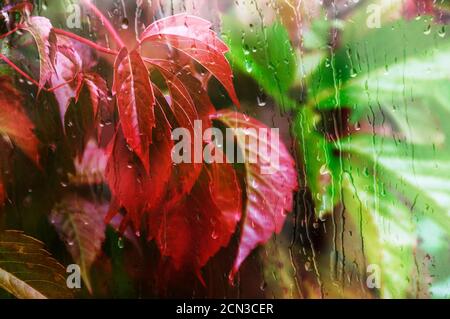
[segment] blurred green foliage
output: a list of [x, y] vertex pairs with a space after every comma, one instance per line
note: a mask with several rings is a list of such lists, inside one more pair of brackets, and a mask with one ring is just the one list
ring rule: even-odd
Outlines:
[[[334, 216], [336, 208], [354, 225], [359, 234], [353, 241], [340, 244], [357, 247], [364, 260], [358, 267], [361, 273], [365, 273], [367, 264], [377, 264], [382, 271], [382, 285], [378, 292], [381, 297], [394, 298], [430, 296], [435, 297], [448, 297], [450, 293], [449, 251], [450, 219], [447, 208], [450, 201], [450, 125], [446, 122], [450, 115], [450, 40], [445, 25], [439, 25], [433, 17], [425, 16], [411, 20], [388, 18], [393, 9], [383, 7], [382, 27], [372, 29], [365, 25], [367, 14], [364, 5], [344, 20], [321, 18], [314, 21], [303, 36], [303, 47], [294, 60], [287, 31], [279, 24], [264, 28], [251, 30], [227, 15], [224, 19], [224, 28], [227, 41], [231, 48], [230, 58], [236, 68], [247, 73], [283, 108], [287, 105], [296, 112], [293, 130], [298, 142], [299, 166], [303, 171], [303, 185], [308, 187], [318, 217], [325, 218], [326, 212]], [[307, 99], [295, 101], [283, 96], [294, 83], [301, 83], [307, 90]], [[345, 251], [336, 251], [336, 239], [329, 238], [332, 256], [341, 262]], [[294, 61], [299, 61], [304, 72], [297, 72], [297, 79], [293, 79]], [[315, 68], [313, 61], [322, 58]]]
[[250, 25], [245, 25], [236, 20], [230, 15], [225, 15], [222, 22], [223, 32], [223, 36], [230, 49], [230, 53], [228, 56], [232, 64], [241, 71], [251, 76], [264, 89], [266, 93], [273, 97], [277, 102], [281, 106], [288, 109], [295, 107], [296, 103], [287, 93], [296, 79], [297, 71], [297, 62], [295, 53], [290, 41], [288, 33], [282, 24], [275, 22], [269, 26], [248, 24]]

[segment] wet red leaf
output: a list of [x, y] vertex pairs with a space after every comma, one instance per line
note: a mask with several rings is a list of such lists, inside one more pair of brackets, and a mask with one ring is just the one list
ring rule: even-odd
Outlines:
[[232, 101], [238, 107], [240, 104], [234, 89], [232, 70], [224, 55], [228, 50], [226, 46], [210, 28], [211, 24], [205, 20], [197, 17], [181, 14], [157, 21], [151, 25], [145, 30], [140, 39], [141, 42], [149, 41], [168, 45], [176, 49], [181, 53], [192, 59], [201, 65], [211, 73], [224, 87], [227, 91]]
[[241, 216], [242, 205], [240, 188], [233, 168], [228, 164], [214, 164], [210, 166], [205, 166], [197, 182], [189, 195], [176, 206], [162, 214], [158, 220], [152, 219], [151, 223], [157, 223], [149, 228], [156, 232], [155, 236], [162, 255], [171, 257], [176, 270], [191, 271], [195, 272], [201, 279], [200, 270], [207, 262], [213, 256], [223, 247], [227, 246]]
[[104, 130], [107, 130], [109, 126], [113, 124], [114, 112], [114, 101], [110, 96], [106, 81], [102, 77], [96, 73], [84, 73], [83, 76], [83, 83], [87, 88], [89, 92], [91, 105], [94, 118], [94, 123], [96, 127], [97, 133], [97, 139], [100, 144], [101, 138]]
[[66, 44], [58, 46], [55, 58], [55, 72], [52, 73], [51, 78], [51, 83], [52, 87], [57, 87], [54, 93], [59, 105], [61, 119], [64, 124], [64, 118], [71, 99], [76, 99], [77, 101], [82, 82], [82, 78], [80, 73], [82, 68], [82, 62], [77, 52]]
[[[298, 187], [294, 160], [286, 148], [281, 142], [277, 133], [269, 131], [261, 139], [261, 129], [268, 129], [268, 127], [258, 121], [243, 114], [230, 111], [221, 111], [215, 117], [231, 128], [236, 129], [235, 133], [237, 144], [245, 155], [246, 181], [245, 179], [247, 199], [246, 209], [238, 252], [231, 274], [231, 279], [238, 270], [241, 264], [255, 247], [268, 241], [272, 235], [280, 232], [285, 222], [287, 213], [293, 209], [293, 193]], [[251, 161], [252, 156], [258, 155], [255, 161]], [[278, 163], [271, 162], [274, 158], [278, 158]]]
[[108, 90], [106, 81], [99, 75], [95, 73], [87, 73], [83, 75], [84, 83], [87, 87], [89, 91], [91, 100], [94, 117], [98, 117], [98, 112], [105, 112], [109, 114], [113, 113], [113, 106], [110, 102], [108, 98]]
[[[194, 162], [194, 154], [191, 154], [191, 161], [188, 163], [180, 163], [172, 168], [172, 173], [170, 177], [169, 185], [166, 196], [166, 206], [170, 206], [177, 202], [186, 194], [190, 192], [202, 169], [202, 164]], [[154, 90], [155, 94], [162, 105], [167, 105], [166, 109], [168, 112], [172, 112], [174, 119], [172, 122], [172, 128], [180, 127], [185, 128], [189, 131], [192, 137], [194, 136], [194, 121], [199, 119], [195, 109], [189, 110], [189, 106], [182, 102], [187, 98], [184, 96], [179, 98], [176, 94], [182, 94], [174, 92], [171, 96], [171, 107], [170, 107], [161, 91], [155, 87]], [[175, 87], [171, 90], [181, 92], [185, 90], [184, 86]], [[191, 139], [191, 147], [194, 147], [194, 139]], [[174, 83], [181, 84], [181, 82], [172, 82]]]
[[7, 135], [28, 157], [38, 165], [39, 161], [38, 146], [38, 141], [33, 131], [35, 127], [26, 114], [22, 106], [22, 96], [13, 86], [10, 79], [3, 75], [0, 79], [0, 132]]
[[50, 41], [52, 26], [49, 20], [45, 17], [35, 16], [28, 19], [25, 29], [27, 31], [31, 34], [34, 39], [39, 55], [40, 76], [39, 77], [39, 89], [42, 89], [45, 85], [50, 79], [54, 70], [54, 63], [53, 59], [55, 58], [56, 42], [54, 39]]
[[171, 35], [180, 36], [200, 41], [207, 44], [216, 50], [222, 53], [228, 52], [228, 48], [222, 40], [218, 38], [214, 31], [210, 29], [212, 25], [210, 22], [201, 18], [183, 13], [164, 18], [156, 21], [149, 26], [141, 35], [141, 41], [150, 40], [161, 35]]
[[150, 163], [148, 172], [137, 155], [127, 144], [122, 131], [120, 127], [110, 147], [110, 153], [108, 163], [106, 169], [106, 177], [113, 196], [113, 198], [107, 220], [108, 221], [123, 208], [126, 213], [123, 220], [121, 230], [123, 230], [130, 221], [136, 231], [140, 231], [141, 227], [141, 222], [146, 212], [150, 211], [161, 204], [170, 175], [170, 171], [172, 166], [171, 157], [171, 151], [173, 143], [170, 136], [170, 127], [158, 102], [155, 114], [158, 121], [158, 125], [153, 131], [153, 142], [150, 148]]
[[140, 54], [136, 50], [129, 53], [127, 49], [123, 48], [117, 56], [114, 68], [114, 77], [113, 92], [117, 97], [117, 101], [122, 129], [124, 134], [125, 141], [138, 156], [148, 173], [149, 170], [149, 146], [152, 142], [152, 130], [155, 126], [155, 116], [154, 111], [155, 99], [148, 72]]
[[[40, 56], [40, 68], [39, 89], [54, 90], [59, 103], [62, 119], [74, 109], [83, 131], [76, 137], [83, 142], [76, 165], [78, 176], [83, 170], [88, 177], [77, 180], [76, 185], [100, 183], [107, 181], [112, 197], [106, 220], [123, 217], [118, 231], [124, 232], [129, 224], [136, 232], [140, 232], [144, 221], [150, 239], [155, 239], [162, 255], [168, 257], [175, 269], [193, 271], [201, 278], [200, 270], [221, 248], [227, 246], [242, 216], [241, 236], [236, 259], [231, 274], [235, 274], [244, 260], [257, 245], [264, 243], [273, 235], [280, 232], [293, 203], [293, 193], [297, 187], [297, 177], [293, 160], [283, 143], [272, 143], [272, 138], [279, 142], [278, 133], [271, 132], [265, 141], [258, 135], [253, 144], [245, 144], [247, 134], [236, 132], [236, 139], [244, 154], [261, 156], [258, 162], [245, 161], [246, 209], [243, 215], [243, 192], [232, 164], [214, 164], [195, 163], [193, 151], [191, 162], [173, 165], [171, 155], [174, 144], [171, 134], [173, 128], [185, 128], [191, 133], [193, 150], [196, 134], [201, 134], [201, 147], [205, 145], [203, 131], [212, 127], [211, 117], [219, 120], [229, 127], [235, 128], [268, 129], [261, 123], [236, 112], [222, 111], [216, 115], [207, 90], [208, 79], [212, 75], [223, 85], [235, 105], [240, 106], [233, 84], [232, 69], [224, 55], [229, 49], [211, 29], [211, 23], [203, 19], [185, 14], [165, 18], [150, 25], [142, 34], [136, 49], [129, 51], [117, 34], [95, 6], [90, 4], [90, 8], [99, 17], [116, 41], [119, 52], [104, 47], [63, 30], [53, 29], [48, 19], [41, 17], [32, 17], [27, 20], [26, 28], [34, 37]], [[0, 77], [0, 132], [5, 134], [33, 160], [38, 161], [37, 140], [33, 133], [34, 126], [22, 110], [20, 97], [9, 81]], [[113, 91], [120, 121], [111, 126], [114, 131], [109, 136], [110, 142], [105, 156], [101, 147], [84, 148], [105, 118], [113, 119], [115, 111], [114, 101], [110, 98], [107, 83], [100, 75], [89, 72], [89, 67], [84, 65], [86, 54], [78, 54], [71, 41], [78, 41], [84, 45], [115, 57]], [[169, 94], [151, 82], [150, 72], [156, 71], [163, 77]], [[275, 154], [280, 162], [270, 174], [263, 174], [264, 166], [271, 163], [268, 154]], [[141, 54], [142, 44], [150, 44], [151, 48], [144, 58]], [[5, 200], [4, 187], [0, 180], [0, 204]], [[90, 179], [92, 169], [104, 177]], [[196, 133], [195, 120], [200, 120], [202, 131]], [[208, 72], [196, 71], [198, 63]], [[50, 79], [53, 89], [44, 88]], [[260, 151], [261, 144], [269, 150]]]

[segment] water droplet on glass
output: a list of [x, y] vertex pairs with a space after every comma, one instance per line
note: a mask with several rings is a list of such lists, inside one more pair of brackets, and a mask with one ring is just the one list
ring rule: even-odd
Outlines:
[[249, 45], [244, 44], [243, 51], [244, 51], [244, 55], [248, 55], [250, 54], [250, 50], [248, 46]]
[[324, 211], [320, 211], [319, 214], [319, 220], [323, 222], [327, 221], [326, 220], [325, 213]]
[[120, 249], [123, 249], [124, 247], [124, 241], [123, 237], [119, 237], [118, 240], [117, 244]]
[[257, 102], [258, 106], [263, 107], [267, 105], [265, 104], [267, 104], [265, 95], [258, 95], [257, 98]]
[[245, 68], [248, 73], [251, 73], [253, 70], [253, 64], [250, 60], [246, 60], [245, 63]]
[[305, 265], [305, 270], [309, 272], [309, 271], [313, 270], [311, 268], [311, 263], [308, 261], [306, 261], [304, 267]]
[[260, 286], [260, 290], [262, 291], [266, 291], [265, 290], [267, 287], [267, 282], [265, 281], [263, 281]]
[[328, 169], [326, 164], [325, 164], [321, 166], [320, 169], [320, 174], [323, 175], [328, 175], [330, 173]]
[[367, 167], [365, 167], [363, 171], [364, 176], [367, 176], [365, 177], [369, 176], [369, 168]]
[[125, 30], [128, 29], [129, 25], [129, 22], [127, 18], [123, 18], [121, 28]]

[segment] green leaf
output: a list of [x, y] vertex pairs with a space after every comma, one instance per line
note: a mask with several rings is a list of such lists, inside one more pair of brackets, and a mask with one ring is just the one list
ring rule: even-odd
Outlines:
[[[446, 98], [439, 94], [444, 86], [450, 84], [448, 68], [442, 66], [448, 64], [450, 49], [450, 42], [447, 36], [440, 34], [441, 26], [437, 25], [432, 26], [430, 33], [426, 32], [430, 23], [429, 18], [418, 21], [398, 21], [368, 34], [362, 39], [351, 40], [325, 61], [310, 78], [310, 100], [320, 108], [329, 108], [348, 107], [354, 109], [353, 120], [358, 120], [363, 114], [382, 113], [380, 117], [383, 121], [386, 117], [391, 118], [403, 136], [418, 142], [429, 141], [430, 136], [436, 142], [442, 141], [442, 136], [433, 132], [426, 134], [419, 132], [418, 126], [413, 127], [407, 123], [417, 120], [421, 128], [430, 124], [445, 111]], [[427, 105], [429, 117], [423, 116], [422, 111], [418, 109], [418, 105]], [[439, 105], [439, 112], [434, 111]]]
[[55, 260], [51, 256], [48, 252], [44, 250], [44, 246], [41, 242], [18, 231], [5, 231], [0, 233], [0, 287], [4, 289], [16, 297], [23, 299], [66, 298], [73, 297], [72, 292], [67, 288], [66, 281], [66, 275], [64, 267]]
[[384, 275], [382, 293], [386, 297], [405, 297], [419, 287], [413, 285], [417, 282], [412, 279], [415, 269], [415, 247], [418, 241], [417, 228], [421, 225], [421, 221], [427, 219], [446, 230], [450, 230], [450, 219], [448, 215], [448, 205], [450, 201], [450, 154], [434, 147], [417, 145], [387, 137], [360, 135], [342, 140], [340, 148], [344, 153], [343, 203], [355, 220], [361, 220], [361, 234], [365, 240], [365, 253], [371, 263], [381, 263]]
[[50, 216], [50, 220], [56, 229], [61, 239], [65, 243], [67, 248], [74, 260], [81, 267], [81, 274], [84, 281], [89, 292], [92, 293], [92, 287], [90, 277], [90, 269], [101, 249], [102, 244], [105, 238], [105, 227], [104, 219], [109, 205], [92, 202], [83, 198], [70, 194], [54, 207]]
[[[4, 62], [2, 61], [0, 61], [0, 76], [7, 75], [11, 75], [12, 72], [11, 67]], [[5, 41], [1, 41], [0, 44], [0, 53], [4, 55], [5, 56], [9, 56], [10, 54], [10, 50], [7, 45], [4, 45]]]
[[[411, 283], [415, 268], [413, 249], [415, 244], [415, 227], [412, 221], [411, 214], [407, 206], [399, 204], [398, 199], [388, 191], [382, 198], [379, 193], [382, 186], [378, 181], [369, 180], [361, 171], [358, 172], [344, 173], [342, 181], [342, 202], [353, 221], [358, 223], [361, 240], [361, 250], [367, 264], [376, 265], [380, 268], [381, 281], [380, 294], [383, 298], [406, 298], [412, 290]], [[352, 164], [351, 169], [363, 168]]]
[[347, 43], [363, 39], [368, 34], [378, 30], [373, 28], [373, 25], [367, 23], [375, 18], [376, 18], [377, 13], [380, 13], [380, 25], [383, 27], [391, 24], [393, 20], [399, 19], [399, 13], [403, 11], [405, 0], [392, 0], [388, 1], [382, 0], [373, 0], [369, 2], [371, 3], [359, 2], [359, 10], [353, 10], [352, 15], [346, 18], [346, 22], [342, 36], [342, 43]]
[[[450, 64], [450, 40], [437, 36], [433, 37], [430, 33], [427, 37], [436, 39], [436, 45], [425, 47], [421, 45], [415, 47], [416, 53], [404, 58], [399, 58], [396, 63], [376, 64], [375, 62], [380, 56], [364, 61], [364, 65], [370, 65], [374, 66], [370, 72], [357, 74], [343, 85], [339, 92], [340, 105], [353, 108], [352, 120], [357, 122], [363, 115], [374, 114], [369, 116], [374, 125], [383, 125], [386, 118], [393, 123], [395, 131], [410, 141], [417, 143], [431, 143], [441, 144], [450, 133], [450, 129], [444, 120], [450, 113], [448, 102], [450, 95], [450, 70], [442, 66]], [[334, 97], [323, 100], [320, 104], [325, 107], [333, 105]], [[423, 34], [422, 28], [417, 27], [414, 31]], [[371, 50], [376, 50], [374, 46]]]
[[309, 188], [315, 204], [316, 217], [321, 217], [332, 209], [339, 198], [338, 177], [338, 162], [333, 155], [333, 148], [321, 133], [317, 131], [316, 125], [319, 119], [319, 115], [314, 113], [310, 108], [302, 108], [298, 113], [295, 120], [294, 131], [298, 141], [299, 155], [299, 162], [303, 163], [302, 169], [303, 181], [303, 185]]
[[447, 231], [440, 225], [427, 218], [421, 220], [418, 227], [419, 237], [419, 248], [423, 253], [423, 268], [421, 275], [426, 279], [429, 286], [430, 297], [437, 298], [450, 298], [450, 270], [448, 266], [448, 260], [450, 260], [450, 252], [448, 248], [450, 245], [450, 236]]
[[330, 40], [331, 33], [330, 32], [332, 27], [339, 29], [343, 27], [342, 21], [338, 20], [321, 19], [317, 19], [312, 22], [310, 29], [304, 34], [303, 39], [303, 47], [310, 50], [319, 49], [324, 49], [328, 44]]
[[394, 191], [398, 198], [405, 201], [421, 216], [427, 216], [450, 231], [450, 219], [447, 214], [450, 201], [450, 154], [444, 150], [438, 149], [433, 146], [423, 146], [411, 144], [393, 139], [388, 137], [370, 136], [361, 135], [342, 141], [341, 147], [342, 151], [357, 155], [350, 160], [357, 159], [364, 161], [366, 170], [377, 170], [367, 175], [375, 174], [376, 179], [384, 183], [382, 190], [387, 189]]
[[224, 40], [230, 48], [230, 52], [228, 56], [233, 66], [252, 77], [258, 84], [282, 106], [286, 108], [291, 108], [295, 106], [295, 101], [288, 97], [286, 94], [291, 87], [295, 80], [297, 72], [297, 65], [295, 53], [290, 41], [288, 33], [284, 26], [278, 22], [266, 27], [261, 25], [248, 26], [241, 23], [229, 14], [223, 18], [223, 32]]
[[[328, 56], [308, 79], [309, 97], [309, 106], [316, 106], [321, 109], [330, 109], [343, 107], [352, 108], [351, 119], [354, 123], [361, 120], [368, 121], [374, 129], [381, 127], [389, 135], [393, 130], [395, 136], [417, 143], [431, 143], [442, 145], [450, 131], [444, 120], [449, 114], [447, 102], [450, 97], [450, 72], [442, 65], [447, 65], [450, 54], [450, 41], [440, 33], [441, 27], [435, 24], [428, 35], [429, 18], [424, 18], [420, 21], [404, 21], [388, 22], [385, 16], [381, 17], [384, 27], [377, 29], [369, 29], [363, 20], [367, 18], [367, 14], [359, 14], [358, 10], [354, 18], [361, 23], [346, 22], [343, 33], [342, 48], [330, 51]], [[309, 162], [307, 166], [309, 186], [316, 202], [316, 206], [321, 205], [320, 199], [326, 194], [316, 186], [318, 164], [331, 172], [331, 176], [339, 176], [339, 169], [328, 160], [327, 163], [308, 158]], [[317, 138], [301, 147], [308, 148], [303, 152], [317, 154], [322, 150], [329, 154], [316, 133]], [[332, 185], [327, 188], [338, 194], [339, 188]], [[382, 12], [389, 12], [390, 6], [382, 6]]]
[[[365, 114], [374, 126], [383, 126], [384, 122], [391, 121], [395, 133], [411, 142], [423, 144], [435, 143], [439, 145], [444, 143], [450, 135], [450, 129], [445, 120], [450, 114], [450, 110], [448, 102], [450, 98], [450, 70], [441, 66], [450, 64], [450, 45], [446, 51], [437, 51], [425, 57], [410, 59], [403, 64], [391, 66], [387, 74], [382, 70], [372, 73], [369, 79], [362, 79], [358, 81], [353, 81], [340, 92], [348, 97], [354, 107], [352, 117], [353, 121], [357, 121]], [[363, 91], [363, 86], [367, 88]]]

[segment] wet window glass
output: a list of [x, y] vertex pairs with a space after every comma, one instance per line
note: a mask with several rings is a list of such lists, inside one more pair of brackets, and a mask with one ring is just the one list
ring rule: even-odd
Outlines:
[[450, 2], [446, 0], [134, 0], [104, 0], [24, 1], [0, 0], [0, 298], [289, 298], [450, 298], [449, 242], [450, 236], [450, 42], [447, 25], [450, 21]]

